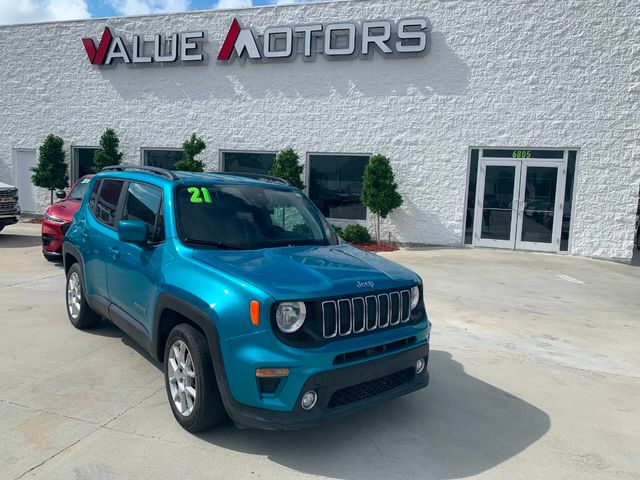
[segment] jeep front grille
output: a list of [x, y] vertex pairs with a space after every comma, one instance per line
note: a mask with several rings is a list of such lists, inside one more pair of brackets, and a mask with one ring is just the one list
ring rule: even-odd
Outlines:
[[322, 302], [322, 334], [325, 339], [353, 335], [368, 331], [383, 329], [408, 322], [410, 318], [410, 290], [403, 290], [387, 293], [344, 299], [326, 301]]

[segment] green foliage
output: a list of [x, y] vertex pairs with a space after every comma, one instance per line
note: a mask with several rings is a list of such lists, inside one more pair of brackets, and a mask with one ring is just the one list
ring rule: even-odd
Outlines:
[[192, 133], [191, 137], [183, 143], [183, 149], [185, 153], [185, 159], [176, 162], [175, 167], [176, 170], [195, 172], [204, 172], [204, 163], [194, 158], [207, 148], [205, 142], [194, 133]]
[[31, 178], [34, 185], [39, 187], [48, 189], [50, 192], [50, 202], [53, 203], [53, 194], [54, 190], [58, 190], [65, 189], [68, 185], [69, 180], [68, 169], [63, 148], [64, 143], [63, 139], [50, 133], [39, 148], [39, 155], [37, 167], [32, 168], [33, 174]]
[[120, 164], [123, 153], [118, 151], [119, 145], [119, 140], [113, 129], [107, 128], [101, 137], [99, 142], [101, 148], [95, 152], [91, 170], [95, 173], [99, 173], [104, 167]]
[[341, 236], [346, 241], [350, 243], [365, 244], [371, 242], [371, 237], [368, 230], [364, 226], [356, 224], [352, 224], [345, 227]]
[[397, 190], [398, 186], [395, 180], [393, 171], [388, 158], [382, 155], [378, 154], [371, 157], [365, 169], [363, 180], [363, 186], [361, 199], [363, 204], [376, 215], [376, 232], [377, 242], [380, 243], [380, 218], [386, 218], [390, 212], [402, 205], [402, 198]]
[[299, 156], [291, 147], [278, 153], [275, 159], [273, 166], [269, 172], [269, 175], [281, 178], [288, 181], [293, 186], [301, 190], [305, 187], [302, 180], [303, 166], [299, 164]]
[[342, 228], [338, 226], [332, 225], [331, 226], [337, 235], [343, 238], [344, 238], [344, 232]]

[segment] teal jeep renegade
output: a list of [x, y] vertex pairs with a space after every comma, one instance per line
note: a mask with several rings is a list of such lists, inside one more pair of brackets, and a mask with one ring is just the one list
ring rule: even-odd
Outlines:
[[366, 406], [427, 387], [430, 324], [424, 307], [421, 280], [415, 273], [377, 255], [364, 252], [344, 243], [305, 194], [281, 179], [254, 175], [174, 172], [151, 167], [119, 166], [108, 168], [91, 179], [88, 191], [65, 237], [63, 248], [68, 318], [77, 329], [94, 327], [102, 316], [108, 318], [163, 364], [167, 395], [176, 420], [188, 431], [194, 432], [217, 425], [229, 416], [238, 426], [268, 429], [296, 429], [341, 417]]

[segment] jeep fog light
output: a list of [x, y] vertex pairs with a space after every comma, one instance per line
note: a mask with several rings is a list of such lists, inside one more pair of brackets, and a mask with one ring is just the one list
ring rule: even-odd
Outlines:
[[411, 310], [413, 310], [418, 306], [419, 300], [420, 290], [418, 286], [413, 286], [410, 291], [410, 304]]
[[416, 373], [417, 375], [421, 374], [424, 370], [426, 363], [425, 365], [425, 361], [423, 358], [419, 358], [416, 362]]
[[303, 396], [301, 401], [301, 405], [304, 410], [310, 410], [316, 405], [317, 401], [317, 395], [315, 391], [307, 391]]
[[278, 307], [276, 313], [276, 322], [280, 331], [287, 333], [293, 333], [299, 330], [302, 326], [306, 317], [306, 308], [304, 302], [283, 302]]

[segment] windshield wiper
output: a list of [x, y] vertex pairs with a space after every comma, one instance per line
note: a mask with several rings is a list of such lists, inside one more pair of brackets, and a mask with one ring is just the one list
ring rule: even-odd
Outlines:
[[231, 250], [247, 250], [244, 248], [239, 246], [223, 243], [225, 242], [203, 240], [197, 239], [185, 238], [182, 240], [186, 243], [190, 243], [200, 245], [212, 246], [220, 249]]

